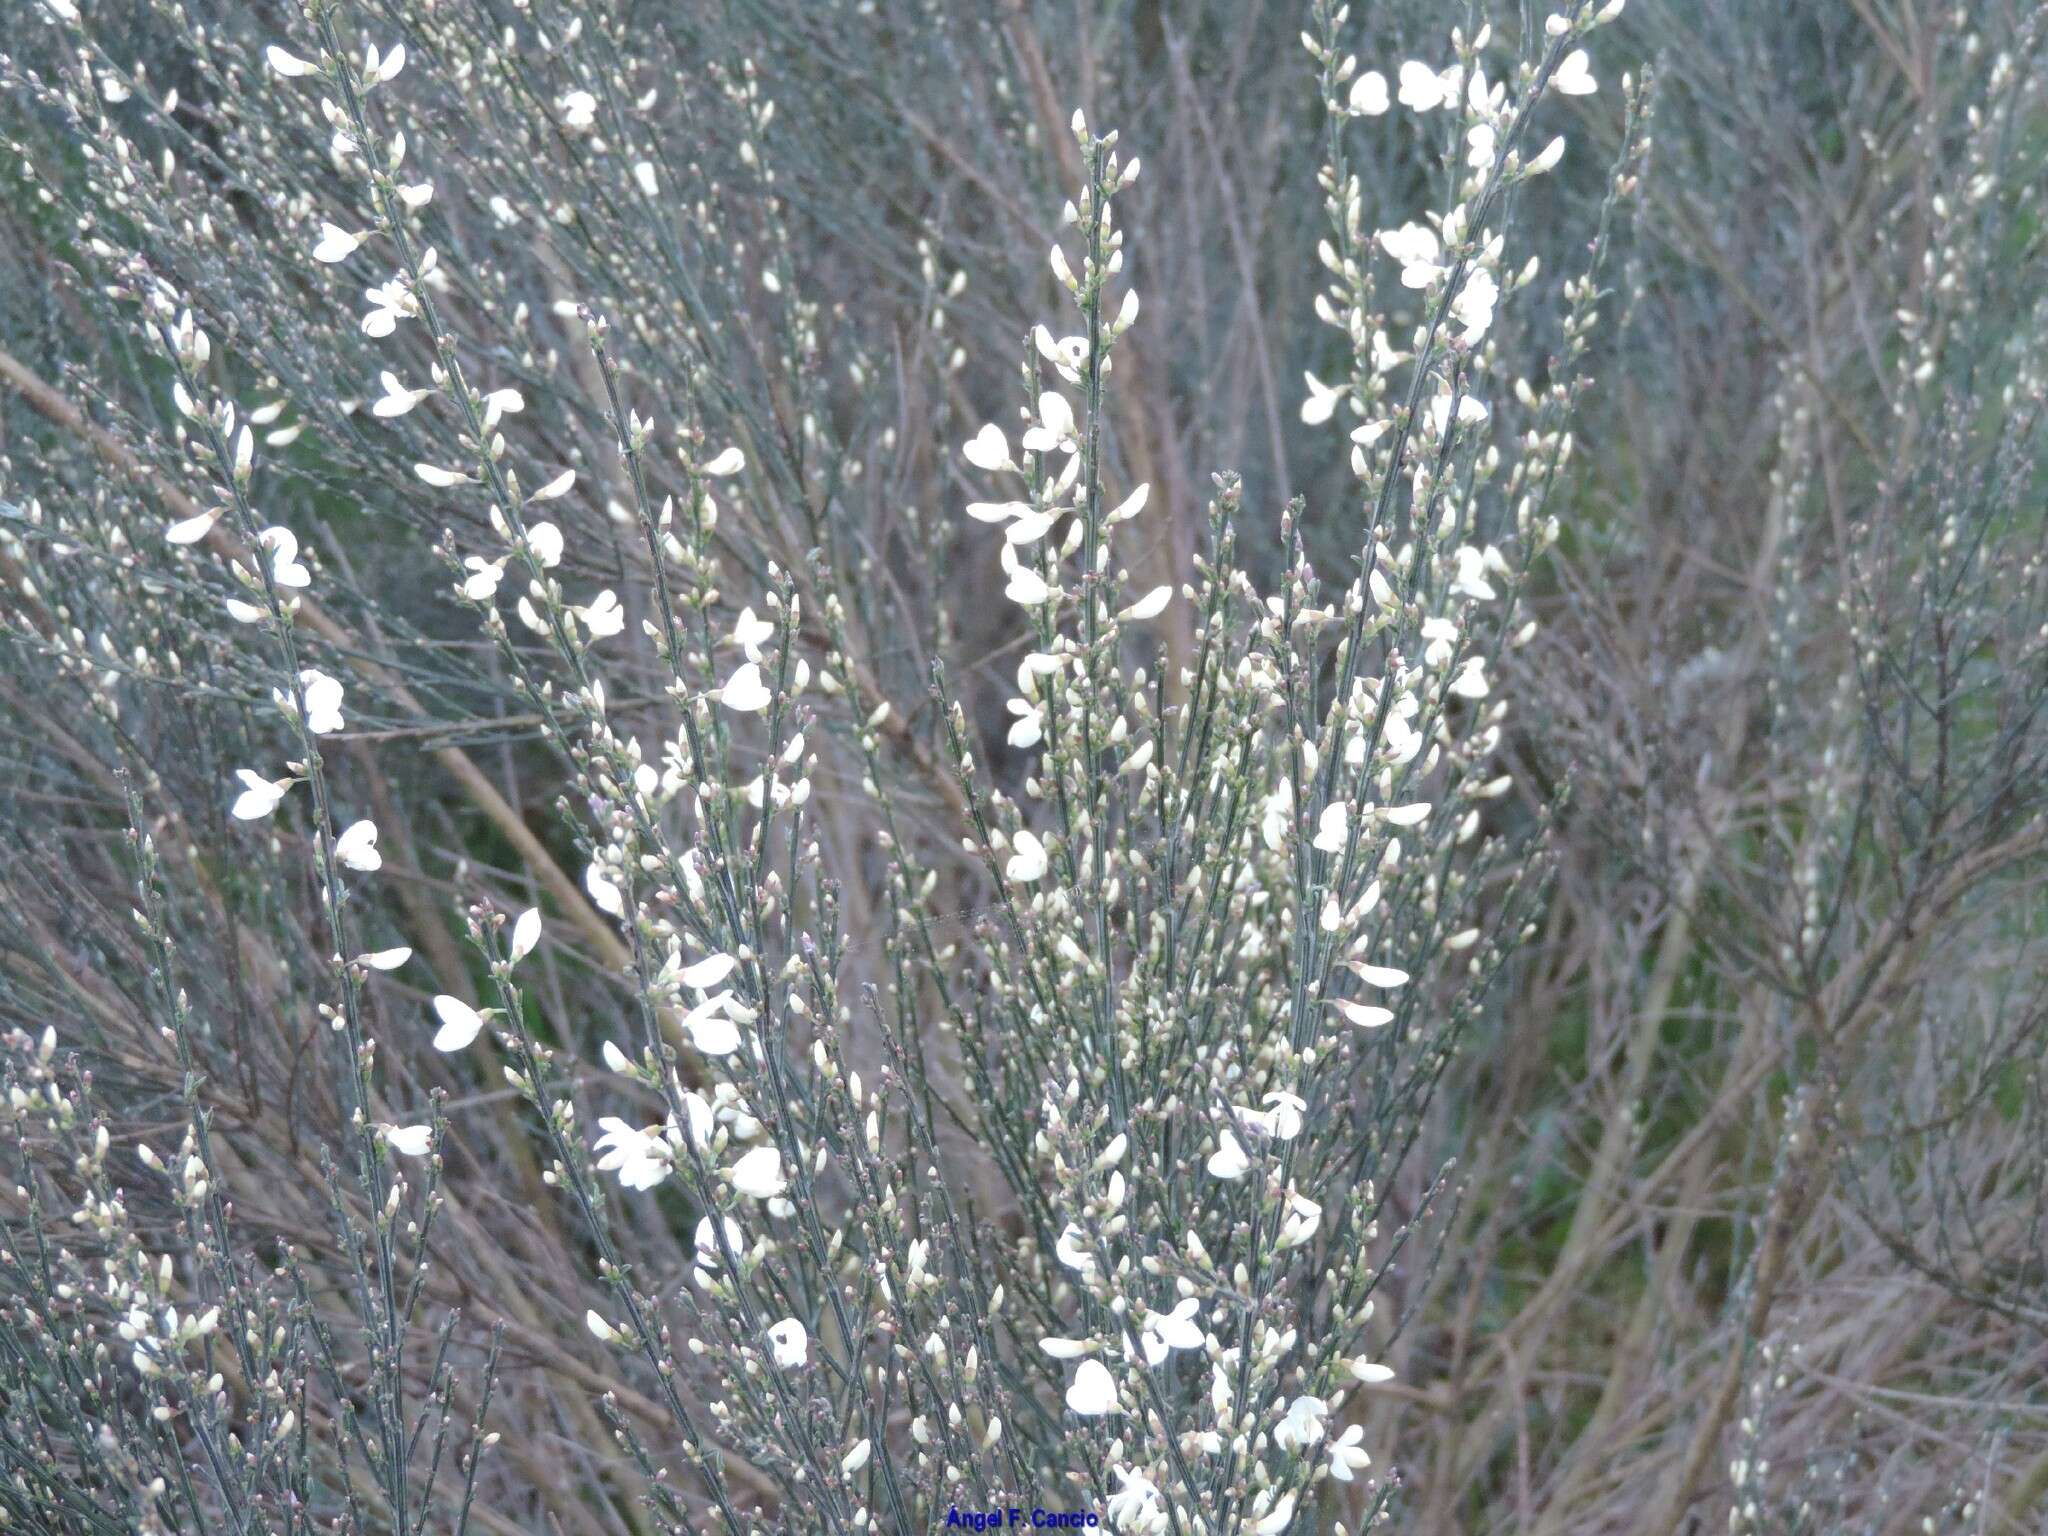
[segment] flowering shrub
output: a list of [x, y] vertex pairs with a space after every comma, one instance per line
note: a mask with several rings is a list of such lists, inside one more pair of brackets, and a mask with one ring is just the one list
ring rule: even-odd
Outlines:
[[[62, 824], [4, 865], [8, 1230], [0, 1265], [0, 1511], [30, 1530], [862, 1531], [1084, 1522], [1141, 1533], [1353, 1531], [1410, 1517], [1384, 1409], [1446, 1400], [1395, 1369], [1465, 1211], [1439, 1099], [1547, 900], [1559, 794], [1510, 770], [1524, 689], [1549, 710], [1562, 679], [1531, 610], [1573, 506], [1576, 432], [1619, 234], [1645, 175], [1647, 87], [1603, 60], [1622, 0], [1573, 0], [1548, 17], [1401, 18], [1401, 47], [1331, 0], [1311, 0], [1290, 79], [1314, 92], [1313, 228], [1287, 249], [1316, 338], [1288, 410], [1331, 468], [1312, 496], [1268, 498], [1219, 464], [1200, 493], [1169, 455], [1152, 381], [1195, 302], [1144, 275], [1142, 146], [1072, 112], [1023, 31], [875, 6], [765, 7], [752, 24], [552, 5], [310, 5], [259, 17], [44, 0], [0, 67], [24, 221], [60, 263], [39, 291], [98, 342], [0, 372], [55, 431], [4, 465], [9, 709], [46, 699], [10, 826], [47, 799]], [[882, 76], [969, 33], [1015, 54], [991, 108], [1030, 177], [997, 177], [899, 101], [891, 118], [1005, 217], [1040, 226], [1016, 324], [983, 311], [981, 235], [872, 166], [879, 216], [830, 175], [824, 149]], [[1610, 784], [1625, 776], [1576, 722], [1550, 733]], [[854, 282], [867, 243], [895, 251], [884, 296]], [[1815, 855], [1790, 876], [1816, 905]]]

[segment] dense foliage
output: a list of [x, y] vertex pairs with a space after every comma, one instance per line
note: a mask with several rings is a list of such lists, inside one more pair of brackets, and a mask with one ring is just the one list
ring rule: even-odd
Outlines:
[[2048, 1515], [2048, 1099], [2043, 1084], [2048, 659], [2042, 185], [2048, 17], [2018, 0], [1615, 0], [1067, 5], [788, 0], [650, 8], [549, 0], [309, 0], [302, 6], [32, 0], [0, 47], [0, 879], [0, 1520], [42, 1532], [911, 1532], [1070, 1512], [1124, 1532], [2033, 1532]]

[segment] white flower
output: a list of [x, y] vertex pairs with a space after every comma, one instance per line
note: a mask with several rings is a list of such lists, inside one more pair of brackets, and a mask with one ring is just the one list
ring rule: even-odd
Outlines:
[[[1486, 170], [1493, 164], [1497, 146], [1497, 134], [1492, 124], [1483, 121], [1473, 125], [1467, 132], [1466, 139], [1468, 147], [1465, 159], [1467, 166], [1476, 171]], [[1480, 77], [1475, 74], [1473, 83], [1478, 85]]]
[[1562, 94], [1570, 96], [1590, 95], [1598, 90], [1598, 84], [1590, 69], [1589, 55], [1583, 47], [1573, 51], [1562, 60], [1552, 78], [1552, 86]]
[[647, 198], [655, 198], [658, 194], [658, 181], [656, 169], [652, 163], [644, 160], [635, 163], [633, 167], [633, 176], [638, 187]]
[[1440, 74], [1419, 61], [1409, 60], [1402, 64], [1398, 73], [1399, 88], [1397, 98], [1401, 104], [1417, 112], [1429, 112], [1455, 99], [1455, 88], [1449, 88]]
[[1366, 71], [1353, 82], [1349, 95], [1349, 108], [1354, 115], [1377, 116], [1388, 112], [1390, 103], [1387, 80], [1378, 71]]
[[265, 51], [266, 60], [273, 72], [283, 78], [296, 78], [316, 73], [319, 67], [272, 44]]
[[1383, 251], [1402, 266], [1401, 280], [1404, 286], [1413, 289], [1427, 288], [1447, 271], [1440, 263], [1442, 248], [1437, 234], [1426, 225], [1410, 222], [1394, 230], [1377, 231], [1376, 239]]
[[869, 1461], [872, 1449], [871, 1440], [864, 1438], [840, 1461], [840, 1469], [843, 1474], [850, 1476], [863, 1468]]
[[1451, 305], [1452, 316], [1462, 328], [1461, 339], [1468, 345], [1476, 344], [1490, 327], [1499, 296], [1499, 286], [1492, 274], [1483, 267], [1470, 272]]
[[470, 477], [464, 473], [421, 462], [414, 465], [414, 471], [417, 477], [425, 483], [436, 488], [449, 488], [467, 483]]
[[1006, 702], [1006, 708], [1017, 717], [1012, 723], [1006, 735], [1007, 744], [1020, 749], [1030, 749], [1042, 740], [1044, 721], [1043, 707], [1021, 698], [1012, 698]]
[[[706, 1265], [720, 1262], [719, 1242], [720, 1230], [714, 1228], [711, 1219], [707, 1217], [700, 1220], [695, 1230], [693, 1241], [697, 1261]], [[736, 1258], [744, 1254], [747, 1246], [743, 1230], [733, 1218], [726, 1216], [721, 1223], [724, 1245]]]
[[1148, 1365], [1157, 1366], [1165, 1362], [1171, 1350], [1190, 1350], [1203, 1348], [1205, 1336], [1198, 1320], [1199, 1302], [1197, 1298], [1187, 1297], [1181, 1300], [1170, 1313], [1153, 1313], [1147, 1316], [1139, 1339]]
[[583, 625], [592, 639], [604, 639], [618, 635], [625, 628], [625, 612], [615, 593], [610, 589], [602, 589], [589, 605], [572, 607], [571, 611]]
[[1153, 1536], [1168, 1529], [1168, 1517], [1160, 1490], [1148, 1477], [1129, 1468], [1119, 1467], [1113, 1469], [1120, 1485], [1119, 1490], [1108, 1497], [1105, 1504], [1105, 1513], [1113, 1529], [1136, 1536]]
[[310, 582], [310, 571], [297, 559], [299, 543], [292, 531], [280, 525], [263, 529], [257, 536], [258, 545], [271, 554], [271, 580], [275, 586], [294, 589], [306, 587]]
[[361, 954], [356, 957], [356, 963], [373, 970], [386, 972], [397, 969], [407, 963], [413, 952], [409, 946], [400, 946]]
[[1046, 453], [1061, 450], [1071, 453], [1078, 451], [1075, 420], [1071, 407], [1064, 397], [1053, 391], [1041, 392], [1038, 402], [1038, 425], [1028, 428], [1021, 440], [1021, 445], [1027, 452]]
[[1348, 386], [1325, 386], [1315, 375], [1305, 372], [1303, 377], [1310, 393], [1300, 409], [1300, 419], [1307, 425], [1319, 425], [1330, 420], [1339, 402], [1349, 393]]
[[574, 470], [566, 470], [546, 483], [527, 498], [529, 504], [556, 499], [567, 493], [574, 484], [576, 476]]
[[[1252, 1529], [1256, 1536], [1280, 1536], [1292, 1522], [1296, 1499], [1296, 1495], [1290, 1491], [1270, 1511], [1255, 1520]], [[1271, 1494], [1260, 1495], [1262, 1501]]]
[[537, 945], [543, 933], [543, 921], [539, 908], [530, 908], [523, 911], [515, 921], [508, 953], [510, 961], [515, 964], [531, 953]]
[[1566, 147], [1566, 139], [1561, 135], [1554, 138], [1533, 158], [1524, 166], [1527, 175], [1540, 175], [1554, 168], [1560, 163]]
[[216, 508], [175, 523], [166, 528], [164, 535], [167, 542], [176, 545], [190, 545], [203, 539], [222, 514], [224, 508]]
[[364, 237], [358, 233], [352, 233], [332, 224], [323, 221], [321, 225], [321, 237], [311, 253], [314, 259], [323, 263], [331, 264], [343, 261], [359, 247]]
[[1043, 844], [1035, 835], [1027, 830], [1019, 830], [1012, 839], [1012, 855], [1004, 866], [1007, 878], [1023, 883], [1034, 883], [1045, 874], [1048, 867], [1048, 857]]
[[979, 433], [962, 447], [963, 456], [976, 467], [989, 472], [1014, 469], [1006, 437], [999, 427], [991, 423], [982, 427]]
[[1377, 966], [1361, 962], [1352, 962], [1346, 967], [1369, 985], [1386, 991], [1406, 984], [1410, 974], [1397, 968]]
[[622, 916], [624, 912], [623, 896], [619, 887], [600, 864], [594, 862], [585, 869], [584, 885], [594, 904], [601, 910], [612, 916]]
[[372, 414], [380, 418], [394, 418], [410, 412], [420, 400], [434, 392], [431, 388], [411, 389], [405, 388], [395, 374], [389, 371], [382, 371], [379, 379], [386, 393], [372, 404]]
[[802, 1367], [806, 1362], [808, 1342], [807, 1332], [800, 1320], [790, 1316], [766, 1329], [775, 1363], [784, 1368]]
[[1055, 1337], [1046, 1337], [1039, 1341], [1040, 1348], [1052, 1358], [1062, 1360], [1079, 1358], [1094, 1351], [1096, 1346], [1093, 1340], [1073, 1340]]
[[1049, 601], [1052, 595], [1052, 587], [1040, 574], [1021, 563], [1017, 557], [1012, 543], [1006, 541], [1000, 552], [1000, 562], [1008, 577], [1005, 593], [1006, 597], [1022, 606], [1033, 607]]
[[462, 585], [462, 594], [473, 602], [487, 602], [494, 597], [501, 583], [508, 556], [492, 560], [473, 555], [465, 558], [464, 565], [469, 572]]
[[1294, 1400], [1285, 1416], [1272, 1432], [1273, 1443], [1283, 1450], [1293, 1452], [1322, 1441], [1328, 1409], [1322, 1399], [1304, 1394]]
[[231, 814], [235, 819], [254, 820], [266, 818], [273, 813], [295, 780], [289, 777], [269, 781], [249, 769], [239, 769], [236, 773], [244, 788], [231, 808]]
[[1121, 502], [1106, 514], [1104, 520], [1106, 525], [1116, 525], [1136, 517], [1143, 511], [1149, 500], [1150, 486], [1148, 482], [1140, 484]]
[[749, 661], [758, 663], [761, 659], [760, 647], [772, 639], [775, 633], [775, 625], [770, 621], [758, 618], [752, 607], [743, 608], [736, 621], [730, 639], [743, 650]]
[[1312, 1238], [1319, 1227], [1322, 1210], [1321, 1205], [1295, 1192], [1290, 1192], [1288, 1210], [1282, 1226], [1276, 1246], [1278, 1250], [1285, 1251], [1304, 1244]]
[[573, 90], [558, 98], [556, 105], [564, 128], [578, 131], [590, 128], [594, 123], [597, 103], [595, 97], [586, 91]]
[[1077, 1224], [1069, 1223], [1063, 1230], [1055, 1246], [1056, 1257], [1064, 1266], [1084, 1275], [1092, 1272], [1095, 1267], [1095, 1259], [1085, 1246], [1085, 1234]]
[[[1435, 395], [1428, 405], [1428, 417], [1433, 434], [1440, 439], [1447, 434], [1451, 418], [1453, 396], [1448, 392]], [[1475, 425], [1486, 421], [1491, 413], [1485, 404], [1469, 394], [1460, 392], [1456, 398], [1456, 419], [1459, 425]]]
[[336, 861], [344, 867], [360, 873], [371, 873], [381, 868], [382, 860], [376, 846], [379, 831], [372, 821], [365, 819], [356, 821], [338, 836], [333, 847], [333, 855]]
[[772, 700], [772, 695], [765, 685], [759, 665], [748, 661], [738, 668], [719, 691], [719, 701], [727, 708], [739, 713], [753, 713], [763, 711]]
[[1430, 802], [1415, 802], [1397, 806], [1382, 807], [1375, 813], [1380, 819], [1394, 826], [1405, 828], [1416, 826], [1428, 818], [1433, 806]]
[[1261, 812], [1261, 836], [1265, 846], [1271, 851], [1279, 851], [1284, 844], [1287, 831], [1293, 819], [1293, 793], [1291, 779], [1282, 779], [1273, 793], [1265, 798]]
[[716, 953], [683, 968], [679, 973], [679, 978], [683, 984], [701, 993], [717, 985], [728, 977], [738, 964], [737, 960], [729, 954]]
[[1311, 844], [1316, 850], [1329, 853], [1343, 852], [1348, 837], [1349, 807], [1345, 802], [1335, 801], [1325, 807], [1318, 820], [1318, 830]]
[[1460, 697], [1473, 700], [1482, 699], [1488, 696], [1490, 688], [1485, 672], [1484, 657], [1473, 656], [1467, 658], [1449, 684], [1449, 691]]
[[1486, 563], [1483, 553], [1471, 545], [1462, 545], [1454, 553], [1456, 571], [1449, 588], [1450, 594], [1469, 596], [1477, 600], [1492, 600], [1497, 594], [1486, 578]]
[[1061, 377], [1070, 383], [1079, 383], [1088, 352], [1088, 340], [1081, 334], [1055, 339], [1045, 325], [1041, 324], [1034, 327], [1033, 336], [1034, 344], [1039, 354], [1052, 364]]
[[768, 1200], [782, 1195], [788, 1189], [788, 1182], [783, 1172], [780, 1152], [775, 1147], [759, 1147], [743, 1155], [730, 1170], [731, 1181], [738, 1191], [755, 1199]]
[[1329, 1451], [1331, 1476], [1339, 1482], [1352, 1482], [1357, 1472], [1371, 1466], [1371, 1457], [1362, 1447], [1364, 1432], [1363, 1425], [1351, 1424], [1341, 1436], [1332, 1442]]
[[383, 284], [365, 288], [365, 295], [371, 305], [361, 323], [365, 333], [376, 338], [388, 337], [394, 331], [397, 320], [415, 315], [418, 311], [418, 304], [404, 276], [399, 274]]
[[465, 1049], [485, 1026], [483, 1016], [456, 997], [443, 994], [433, 998], [433, 1010], [442, 1023], [432, 1040], [433, 1049], [444, 1053]]
[[1372, 1361], [1367, 1356], [1361, 1356], [1347, 1362], [1347, 1369], [1356, 1380], [1366, 1385], [1377, 1385], [1393, 1379], [1396, 1373], [1389, 1367]]
[[634, 1190], [644, 1190], [662, 1183], [671, 1172], [670, 1147], [658, 1128], [639, 1129], [616, 1117], [603, 1117], [598, 1122], [603, 1133], [592, 1148], [600, 1154], [595, 1166], [601, 1171], [617, 1173], [622, 1187]]
[[551, 569], [559, 565], [565, 546], [564, 538], [559, 527], [550, 521], [537, 521], [527, 526], [523, 542], [527, 551], [538, 565], [545, 569]]
[[701, 473], [710, 477], [727, 477], [738, 474], [746, 465], [744, 452], [738, 446], [728, 446], [700, 469]]
[[1337, 1010], [1347, 1022], [1361, 1029], [1375, 1029], [1390, 1023], [1395, 1015], [1386, 1008], [1362, 1004], [1346, 1000], [1332, 999], [1329, 1005]]
[[1066, 1405], [1076, 1414], [1089, 1417], [1100, 1416], [1117, 1411], [1115, 1383], [1111, 1373], [1100, 1361], [1089, 1359], [1083, 1361], [1077, 1369], [1074, 1380], [1065, 1394]]
[[1157, 617], [1168, 605], [1174, 592], [1170, 585], [1163, 585], [1153, 589], [1137, 602], [1120, 611], [1117, 616], [1122, 621], [1141, 622]]
[[606, 1343], [617, 1343], [622, 1338], [617, 1329], [592, 1308], [586, 1312], [586, 1326], [593, 1336]]
[[1234, 1181], [1240, 1178], [1249, 1170], [1251, 1163], [1249, 1156], [1232, 1131], [1226, 1128], [1220, 1132], [1217, 1150], [1207, 1159], [1206, 1168], [1210, 1175], [1226, 1181]]
[[730, 1012], [733, 993], [721, 992], [692, 1008], [681, 1021], [681, 1026], [689, 1035], [695, 1048], [707, 1056], [721, 1057], [732, 1054], [741, 1045], [741, 1037]]
[[336, 679], [315, 669], [305, 669], [300, 672], [301, 693], [304, 702], [306, 727], [314, 735], [334, 734], [345, 727], [340, 707], [344, 694], [343, 685]]
[[406, 60], [406, 51], [402, 42], [394, 45], [381, 59], [375, 45], [367, 45], [363, 77], [364, 88], [369, 89], [394, 78], [403, 70]]
[[1305, 1122], [1306, 1101], [1298, 1095], [1287, 1091], [1281, 1090], [1267, 1093], [1262, 1101], [1271, 1107], [1262, 1113], [1263, 1127], [1269, 1135], [1283, 1141], [1291, 1141], [1299, 1134]]
[[430, 1125], [388, 1126], [384, 1128], [384, 1140], [392, 1150], [403, 1155], [413, 1157], [424, 1156], [431, 1150], [432, 1130]]

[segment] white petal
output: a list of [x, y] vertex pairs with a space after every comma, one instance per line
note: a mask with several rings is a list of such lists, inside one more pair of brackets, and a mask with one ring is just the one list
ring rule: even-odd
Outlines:
[[736, 958], [726, 954], [715, 954], [684, 968], [679, 973], [681, 982], [695, 990], [705, 991], [723, 981], [737, 965]]
[[392, 1126], [386, 1130], [384, 1140], [393, 1150], [403, 1155], [415, 1157], [426, 1155], [431, 1149], [432, 1139], [432, 1129], [430, 1125]]
[[576, 477], [574, 470], [565, 470], [540, 488], [527, 498], [529, 503], [546, 501], [558, 498], [568, 492], [574, 484]]
[[302, 77], [316, 72], [317, 66], [288, 52], [281, 48], [273, 45], [266, 48], [265, 57], [272, 71], [281, 77], [288, 78]]
[[701, 472], [710, 477], [727, 477], [738, 474], [746, 465], [745, 455], [738, 446], [729, 446], [702, 467]]
[[409, 946], [400, 946], [383, 950], [365, 953], [356, 957], [358, 962], [370, 969], [380, 971], [392, 971], [402, 966], [410, 959], [413, 952]]
[[624, 912], [623, 897], [620, 889], [600, 865], [593, 863], [586, 870], [584, 881], [585, 887], [595, 904], [603, 911], [614, 916], [622, 916]]
[[218, 508], [169, 525], [164, 534], [166, 541], [175, 545], [190, 545], [204, 538], [222, 514]]
[[1372, 1029], [1381, 1027], [1393, 1020], [1394, 1014], [1388, 1009], [1344, 1000], [1331, 1000], [1330, 1004], [1351, 1024], [1362, 1029]]
[[542, 936], [543, 924], [538, 908], [529, 908], [520, 914], [514, 924], [509, 952], [511, 962], [517, 963], [533, 951]]
[[1153, 589], [1142, 598], [1119, 613], [1117, 618], [1127, 621], [1144, 621], [1155, 617], [1165, 610], [1174, 594], [1171, 585], [1163, 585]]
[[1369, 985], [1382, 989], [1394, 989], [1406, 984], [1409, 979], [1409, 973], [1395, 968], [1377, 966], [1361, 963], [1354, 963], [1349, 968]]
[[1242, 1145], [1230, 1130], [1226, 1129], [1220, 1133], [1218, 1147], [1208, 1160], [1206, 1166], [1207, 1172], [1214, 1177], [1227, 1181], [1233, 1181], [1243, 1176], [1250, 1169], [1250, 1160]]

